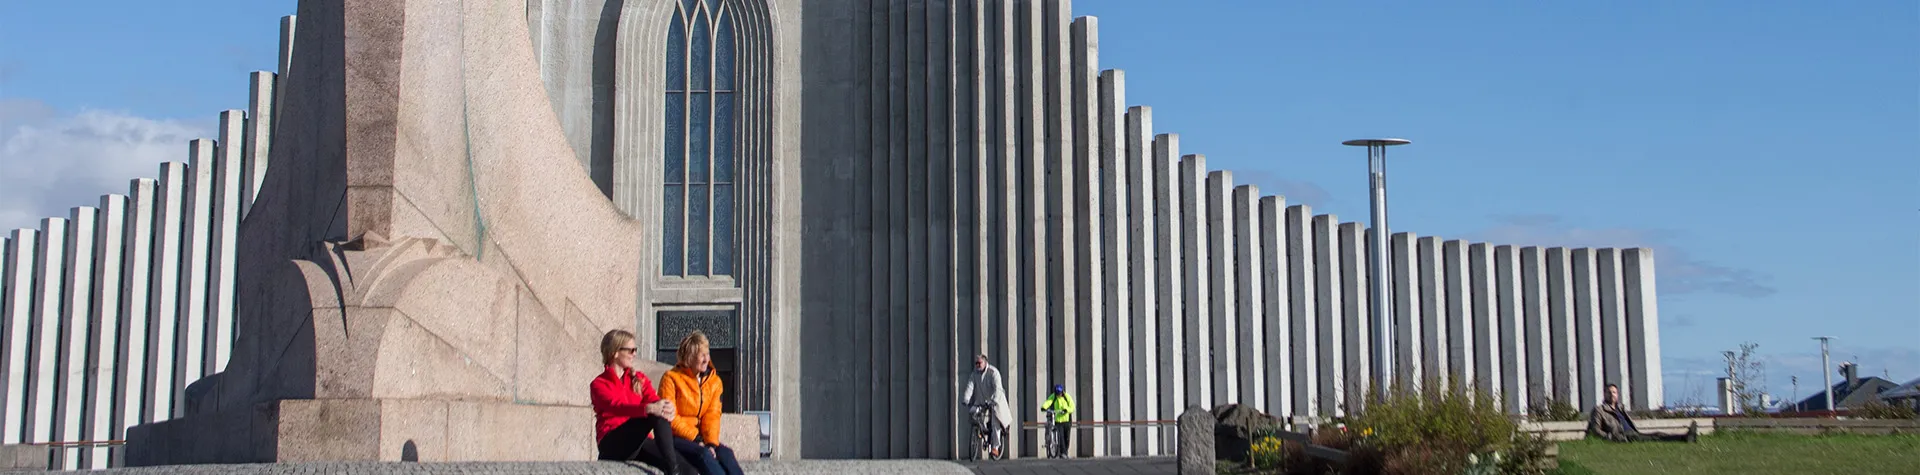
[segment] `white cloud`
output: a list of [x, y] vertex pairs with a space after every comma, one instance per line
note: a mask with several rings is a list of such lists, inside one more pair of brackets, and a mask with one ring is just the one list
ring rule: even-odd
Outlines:
[[1726, 266], [1693, 258], [1689, 252], [1673, 243], [1674, 232], [1660, 230], [1623, 228], [1583, 228], [1566, 225], [1557, 216], [1543, 215], [1503, 217], [1497, 225], [1469, 236], [1473, 240], [1531, 246], [1646, 248], [1654, 250], [1659, 291], [1664, 294], [1715, 293], [1754, 298], [1770, 296], [1777, 290], [1767, 283], [1770, 277], [1755, 270]]
[[212, 128], [184, 121], [147, 119], [116, 111], [86, 110], [70, 115], [61, 114], [37, 100], [0, 99], [0, 171], [0, 225], [0, 231], [36, 227], [42, 217], [64, 217], [73, 206], [97, 206], [99, 194], [125, 193], [130, 179], [155, 176], [161, 161], [186, 161], [189, 139], [209, 137]]
[[1237, 181], [1258, 186], [1264, 194], [1284, 196], [1288, 205], [1305, 205], [1318, 208], [1334, 201], [1332, 194], [1322, 187], [1312, 182], [1288, 179], [1270, 171], [1260, 170], [1235, 171]]

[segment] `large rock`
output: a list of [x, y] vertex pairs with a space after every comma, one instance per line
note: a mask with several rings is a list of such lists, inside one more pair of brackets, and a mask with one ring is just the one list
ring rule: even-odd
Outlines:
[[1217, 421], [1213, 414], [1201, 406], [1193, 405], [1178, 417], [1178, 444], [1177, 449], [1178, 475], [1213, 475], [1216, 471], [1215, 433]]
[[1253, 440], [1260, 434], [1278, 425], [1278, 420], [1256, 409], [1238, 404], [1224, 404], [1215, 408], [1211, 414], [1218, 420], [1214, 432], [1217, 456], [1221, 459], [1239, 462], [1247, 462]]

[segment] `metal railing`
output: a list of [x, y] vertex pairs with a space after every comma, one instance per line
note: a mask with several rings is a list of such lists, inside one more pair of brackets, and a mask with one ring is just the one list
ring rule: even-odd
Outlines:
[[[1140, 428], [1145, 428], [1158, 435], [1159, 443], [1153, 455], [1172, 456], [1177, 445], [1178, 435], [1178, 420], [1130, 420], [1116, 421], [1071, 421], [1066, 423], [1077, 432], [1081, 429], [1091, 429], [1096, 433], [1091, 437], [1106, 438], [1115, 430], [1128, 431]], [[1054, 426], [1051, 422], [1024, 421], [1019, 424], [1022, 431], [1037, 431]], [[1036, 433], [1036, 440], [1043, 444], [1045, 440], [1044, 433]], [[1076, 444], [1083, 443], [1084, 439], [1076, 437]], [[1039, 447], [1040, 452], [1043, 456], [1045, 447]]]

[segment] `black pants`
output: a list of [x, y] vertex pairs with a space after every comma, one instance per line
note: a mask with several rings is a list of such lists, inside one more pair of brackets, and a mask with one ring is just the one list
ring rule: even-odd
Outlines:
[[669, 422], [659, 416], [648, 416], [643, 418], [632, 418], [607, 433], [598, 444], [599, 460], [628, 461], [639, 461], [670, 474], [696, 474], [697, 469], [680, 457], [672, 444], [673, 437]]
[[1055, 432], [1059, 441], [1060, 453], [1063, 455], [1070, 453], [1072, 429], [1069, 422], [1055, 422], [1050, 429]]

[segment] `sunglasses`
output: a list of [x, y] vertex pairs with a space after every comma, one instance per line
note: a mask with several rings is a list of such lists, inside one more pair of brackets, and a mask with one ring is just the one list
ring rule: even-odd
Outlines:
[[623, 347], [617, 349], [617, 352], [633, 353], [637, 352], [637, 347]]

